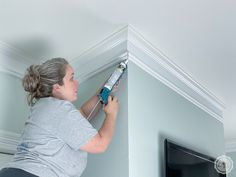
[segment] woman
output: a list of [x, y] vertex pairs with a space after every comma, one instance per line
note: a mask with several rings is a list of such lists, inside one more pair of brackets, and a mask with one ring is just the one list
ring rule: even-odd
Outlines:
[[[8, 177], [12, 176], [23, 177], [34, 177], [38, 176], [47, 177], [79, 177], [82, 173], [86, 166], [87, 160], [87, 153], [100, 153], [106, 150], [112, 138], [114, 128], [118, 110], [118, 101], [116, 97], [109, 96], [108, 103], [103, 109], [106, 116], [102, 125], [99, 131], [93, 128], [86, 118], [87, 118], [94, 106], [99, 101], [96, 95], [91, 98], [78, 110], [73, 106], [72, 102], [76, 101], [77, 97], [78, 82], [74, 78], [74, 72], [72, 68], [64, 58], [54, 58], [40, 65], [32, 65], [27, 69], [27, 73], [23, 79], [23, 87], [28, 93], [28, 102], [31, 107], [29, 117], [25, 124], [22, 134], [21, 140], [18, 146], [12, 162], [8, 163], [0, 172], [0, 177]], [[99, 109], [96, 109], [92, 116], [95, 116]]]

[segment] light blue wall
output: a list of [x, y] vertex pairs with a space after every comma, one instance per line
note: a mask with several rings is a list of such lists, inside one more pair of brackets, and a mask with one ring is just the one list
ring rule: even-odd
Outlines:
[[[119, 112], [118, 116], [114, 135], [111, 143], [108, 149], [105, 153], [99, 154], [89, 154], [88, 159], [88, 164], [86, 169], [82, 176], [85, 177], [90, 177], [94, 176], [99, 177], [128, 177], [128, 170], [129, 168], [128, 159], [128, 102], [127, 97], [128, 99], [127, 92], [128, 92], [127, 85], [127, 77], [125, 74], [120, 83], [118, 91], [116, 94], [119, 100], [120, 106]], [[114, 68], [110, 68], [110, 69], [103, 72], [86, 81], [79, 85], [78, 101], [75, 105], [79, 106], [97, 91], [114, 70]], [[92, 123], [98, 130], [103, 122], [104, 114], [102, 110], [99, 115], [92, 121]]]
[[178, 143], [186, 147], [214, 157], [224, 154], [224, 136], [223, 125], [218, 121], [194, 105], [190, 102], [149, 75], [131, 62], [129, 62], [128, 73], [128, 105], [129, 109], [128, 113], [129, 151], [129, 177], [142, 177], [146, 176], [151, 177], [164, 177], [164, 139], [167, 138]]
[[1, 95], [0, 104], [0, 130], [11, 131], [11, 132], [20, 133], [24, 124], [24, 123], [27, 118], [29, 109], [28, 108], [25, 93], [22, 86], [21, 79], [11, 75], [3, 73], [0, 73], [0, 84], [1, 82], [0, 91]]
[[236, 152], [229, 152], [231, 153], [227, 153], [227, 157], [228, 155], [233, 161], [234, 168], [232, 170], [227, 176], [228, 177], [236, 177]]

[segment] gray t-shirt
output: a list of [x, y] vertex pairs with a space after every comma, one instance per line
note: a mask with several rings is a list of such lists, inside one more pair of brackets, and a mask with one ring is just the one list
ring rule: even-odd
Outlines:
[[61, 100], [51, 97], [46, 98], [42, 98], [36, 102], [36, 104], [31, 108], [31, 112], [29, 117], [25, 124], [25, 127], [22, 133], [21, 141], [18, 146], [12, 162], [6, 165], [5, 167], [10, 167], [19, 168], [41, 177], [79, 177], [85, 168], [87, 163], [87, 152], [78, 149], [90, 139], [97, 134], [97, 130], [92, 127], [92, 126], [69, 101]]

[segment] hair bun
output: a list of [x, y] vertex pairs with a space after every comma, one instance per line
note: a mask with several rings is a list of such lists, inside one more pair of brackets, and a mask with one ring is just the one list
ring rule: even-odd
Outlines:
[[40, 80], [39, 65], [31, 65], [28, 69], [27, 67], [27, 72], [23, 79], [23, 86], [25, 91], [32, 93], [37, 91], [39, 84]]

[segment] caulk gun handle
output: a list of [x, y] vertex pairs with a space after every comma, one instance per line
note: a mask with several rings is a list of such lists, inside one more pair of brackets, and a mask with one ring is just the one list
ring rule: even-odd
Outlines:
[[101, 103], [106, 105], [108, 102], [108, 98], [111, 92], [111, 90], [107, 89], [109, 88], [103, 87], [98, 95], [99, 98]]

